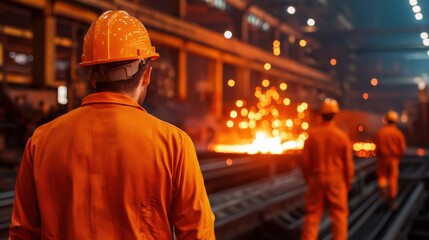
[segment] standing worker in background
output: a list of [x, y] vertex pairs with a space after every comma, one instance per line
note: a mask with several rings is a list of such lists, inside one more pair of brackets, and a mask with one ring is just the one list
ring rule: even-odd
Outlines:
[[404, 136], [400, 130], [396, 127], [396, 123], [398, 120], [398, 114], [394, 111], [388, 111], [384, 118], [386, 125], [379, 130], [376, 135], [375, 141], [378, 160], [378, 184], [382, 197], [387, 200], [388, 205], [393, 209], [397, 208], [394, 202], [398, 189], [399, 161], [405, 151], [406, 145]]
[[187, 134], [177, 128], [150, 115], [140, 106], [144, 101], [151, 74], [150, 61], [158, 58], [144, 25], [138, 20], [124, 11], [106, 11], [91, 26], [85, 36], [81, 66], [90, 67], [90, 81], [97, 91], [83, 99], [82, 106], [38, 128], [27, 142], [16, 181], [15, 196], [10, 234], [10, 239], [59, 239], [63, 240], [80, 239], [102, 240], [115, 239], [173, 239], [173, 234], [178, 239], [214, 239], [214, 220], [193, 143]]
[[309, 138], [305, 141], [301, 166], [302, 172], [308, 187], [305, 197], [305, 208], [306, 214], [303, 226], [301, 239], [306, 240], [317, 240], [320, 221], [326, 206], [327, 206], [332, 225], [332, 238], [335, 240], [343, 240], [347, 239], [348, 229], [347, 221], [348, 215], [348, 192], [351, 188], [354, 175], [354, 165], [352, 157], [352, 148], [349, 138], [343, 131], [336, 127], [333, 118], [339, 111], [339, 106], [336, 100], [327, 98], [322, 104], [321, 108], [322, 126], [312, 129], [309, 133]]

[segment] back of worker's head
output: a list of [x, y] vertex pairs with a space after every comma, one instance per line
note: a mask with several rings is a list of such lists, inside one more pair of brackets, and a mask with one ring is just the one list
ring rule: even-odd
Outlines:
[[129, 92], [136, 88], [146, 69], [150, 60], [154, 60], [159, 57], [151, 43], [149, 35], [144, 25], [137, 19], [124, 11], [107, 11], [100, 16], [97, 20], [92, 23], [85, 36], [83, 50], [81, 66], [86, 67], [90, 67], [90, 79], [94, 83], [97, 91]]
[[393, 124], [397, 123], [399, 117], [397, 112], [391, 110], [389, 111], [388, 111], [384, 117], [385, 120], [387, 124]]
[[334, 118], [335, 114], [339, 113], [339, 106], [338, 102], [334, 99], [330, 98], [326, 98], [323, 102], [320, 110], [323, 121], [327, 122], [332, 120]]

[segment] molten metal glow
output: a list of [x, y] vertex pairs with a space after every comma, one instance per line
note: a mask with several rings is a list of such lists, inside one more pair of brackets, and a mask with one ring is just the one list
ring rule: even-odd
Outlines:
[[262, 132], [258, 132], [255, 138], [251, 144], [232, 145], [214, 144], [209, 146], [210, 150], [217, 152], [230, 153], [240, 153], [255, 154], [259, 153], [266, 154], [281, 154], [291, 150], [301, 150], [304, 145], [304, 140], [299, 139], [282, 142], [280, 137], [268, 137]]

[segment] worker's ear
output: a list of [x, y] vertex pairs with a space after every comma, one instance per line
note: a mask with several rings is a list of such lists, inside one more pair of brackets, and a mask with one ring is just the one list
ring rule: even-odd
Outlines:
[[146, 87], [147, 86], [149, 85], [150, 81], [151, 74], [152, 68], [151, 66], [147, 66], [142, 76], [142, 85]]

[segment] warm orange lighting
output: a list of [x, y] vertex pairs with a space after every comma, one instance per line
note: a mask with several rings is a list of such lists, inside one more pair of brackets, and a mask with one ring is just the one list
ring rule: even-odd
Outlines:
[[301, 112], [298, 113], [298, 118], [303, 119], [305, 117], [305, 113]]
[[298, 105], [297, 108], [297, 112], [302, 113], [304, 110], [302, 106], [300, 105]]
[[287, 88], [287, 84], [285, 83], [281, 83], [279, 87], [281, 90], [286, 90]]
[[308, 103], [304, 102], [302, 102], [301, 105], [304, 110], [308, 109]]
[[281, 127], [280, 126], [281, 123], [279, 119], [275, 119], [272, 123], [272, 127], [275, 128]]
[[273, 53], [275, 56], [279, 56], [281, 52], [280, 53], [280, 49], [275, 49], [274, 48]]
[[264, 65], [264, 69], [268, 71], [269, 70], [271, 69], [271, 64], [269, 63], [265, 63]]
[[364, 130], [364, 127], [361, 125], [358, 126], [358, 131], [361, 132], [365, 131]]
[[371, 81], [371, 85], [373, 86], [377, 86], [378, 84], [378, 79], [376, 78], [372, 78]]
[[264, 79], [262, 82], [262, 86], [267, 87], [270, 85], [270, 81], [268, 79]]
[[245, 103], [241, 100], [237, 100], [236, 102], [236, 106], [238, 107], [242, 107], [244, 104]]
[[256, 121], [254, 120], [250, 120], [248, 124], [250, 129], [254, 129], [256, 126]]
[[330, 63], [333, 67], [334, 66], [337, 64], [337, 60], [335, 58], [331, 58], [333, 59], [330, 59]]
[[287, 106], [290, 105], [290, 101], [291, 102], [289, 98], [285, 98], [283, 101], [283, 104]]
[[242, 108], [244, 109], [241, 109], [241, 115], [244, 117], [248, 115], [248, 110], [246, 108]]
[[299, 45], [302, 47], [305, 47], [307, 44], [306, 40], [303, 39], [299, 41]]
[[230, 113], [230, 117], [232, 118], [236, 118], [238, 114], [237, 113], [235, 110], [232, 110]]
[[353, 144], [353, 150], [357, 152], [360, 151], [374, 151], [376, 149], [376, 145], [373, 143], [357, 142]]
[[309, 124], [307, 122], [303, 122], [301, 125], [301, 127], [303, 130], [307, 130], [309, 128]]
[[365, 94], [364, 92], [362, 96], [364, 100], [367, 100], [369, 97], [368, 93], [365, 92]]
[[228, 128], [232, 128], [234, 126], [234, 122], [232, 120], [228, 120], [226, 124]]
[[287, 119], [286, 122], [286, 126], [290, 128], [293, 126], [293, 121], [291, 119]]
[[235, 85], [235, 81], [233, 79], [229, 79], [231, 80], [228, 80], [228, 86], [230, 87], [234, 87]]
[[239, 128], [242, 129], [247, 129], [248, 127], [248, 122], [243, 121], [239, 123]]
[[226, 165], [231, 166], [233, 164], [233, 160], [231, 159], [227, 159], [226, 161]]
[[418, 156], [422, 157], [423, 156], [425, 155], [425, 150], [423, 148], [419, 148], [417, 151]]
[[273, 43], [273, 47], [279, 47], [280, 45], [280, 41], [278, 40], [274, 40]]

